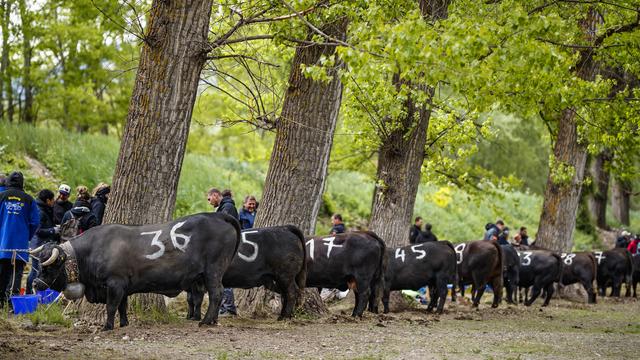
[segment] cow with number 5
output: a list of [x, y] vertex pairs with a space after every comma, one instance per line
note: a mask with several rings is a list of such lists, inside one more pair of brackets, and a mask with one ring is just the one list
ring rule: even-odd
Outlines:
[[[242, 241], [235, 257], [223, 277], [223, 285], [227, 288], [241, 288], [245, 289], [262, 286], [280, 294], [282, 301], [282, 306], [279, 320], [292, 317], [299, 291], [305, 287], [306, 270], [305, 265], [305, 240], [301, 230], [292, 225], [270, 227], [246, 229], [242, 231], [241, 236]], [[201, 284], [197, 284], [188, 294], [188, 301], [189, 309], [187, 317], [194, 320], [199, 320], [201, 315], [201, 306], [204, 294]]]
[[113, 330], [115, 313], [119, 311], [121, 327], [128, 325], [127, 314], [127, 296], [136, 293], [155, 293], [173, 297], [185, 290], [189, 290], [196, 282], [202, 282], [211, 299], [205, 317], [199, 324], [216, 324], [218, 316], [218, 310], [223, 290], [222, 279], [236, 252], [241, 240], [239, 224], [233, 217], [218, 213], [202, 213], [181, 218], [164, 224], [133, 226], [110, 224], [92, 228], [80, 236], [60, 245], [49, 243], [33, 250], [31, 254], [41, 260], [41, 271], [34, 284], [39, 291], [48, 288], [64, 292], [66, 298], [77, 299], [83, 296], [91, 303], [106, 303], [107, 317], [103, 330]]
[[455, 283], [456, 273], [456, 253], [452, 244], [447, 241], [439, 241], [416, 244], [387, 250], [389, 262], [385, 276], [385, 285], [382, 300], [385, 314], [389, 312], [389, 299], [391, 291], [408, 289], [417, 290], [425, 286], [429, 286], [430, 300], [427, 311], [432, 311], [437, 304], [437, 313], [443, 313], [447, 292], [447, 285]]

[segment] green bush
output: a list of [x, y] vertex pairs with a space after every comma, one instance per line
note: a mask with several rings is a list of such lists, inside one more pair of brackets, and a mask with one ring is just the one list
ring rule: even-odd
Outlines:
[[64, 308], [60, 303], [54, 303], [49, 305], [39, 305], [34, 313], [31, 313], [26, 315], [31, 321], [36, 326], [41, 324], [56, 325], [67, 327], [69, 327], [72, 325], [72, 321], [63, 314]]

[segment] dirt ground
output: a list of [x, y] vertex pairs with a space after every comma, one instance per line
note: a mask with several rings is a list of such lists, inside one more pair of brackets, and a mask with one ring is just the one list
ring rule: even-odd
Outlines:
[[35, 327], [23, 316], [0, 322], [0, 359], [58, 359], [101, 358], [164, 359], [178, 358], [203, 359], [404, 359], [592, 359], [598, 358], [636, 359], [640, 346], [640, 301], [633, 299], [600, 299], [598, 304], [590, 305], [555, 299], [548, 308], [540, 308], [540, 300], [531, 307], [502, 305], [497, 309], [490, 309], [488, 296], [478, 312], [468, 305], [447, 303], [445, 314], [439, 316], [426, 314], [422, 308], [386, 315], [367, 314], [360, 321], [349, 317], [352, 301], [348, 298], [333, 305], [329, 317], [312, 320], [299, 319], [281, 322], [274, 319], [221, 318], [218, 327], [200, 327], [192, 321], [178, 319], [177, 315], [184, 316], [183, 309], [172, 308], [176, 313], [175, 319], [168, 324], [149, 324], [134, 320], [130, 326], [100, 333], [96, 327], [74, 326], [70, 328], [42, 325]]

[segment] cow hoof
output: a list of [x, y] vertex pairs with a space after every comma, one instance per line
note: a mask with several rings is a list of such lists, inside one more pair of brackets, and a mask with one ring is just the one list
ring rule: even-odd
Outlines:
[[103, 331], [109, 331], [113, 330], [113, 326], [106, 325], [100, 330]]
[[208, 323], [203, 321], [200, 321], [198, 325], [199, 327], [206, 326], [216, 326], [218, 325], [217, 321], [213, 321]]
[[496, 308], [500, 305], [497, 304], [492, 304], [492, 308]]
[[120, 322], [120, 327], [122, 327], [120, 328], [125, 327], [129, 325], [129, 322], [127, 321], [123, 322]]

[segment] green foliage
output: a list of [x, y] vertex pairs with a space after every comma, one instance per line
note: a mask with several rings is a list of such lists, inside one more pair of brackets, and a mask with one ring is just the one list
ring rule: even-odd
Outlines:
[[71, 327], [72, 321], [63, 314], [65, 308], [59, 303], [53, 303], [49, 305], [41, 305], [37, 307], [35, 312], [25, 315], [30, 319], [34, 326], [41, 325], [39, 324], [57, 325], [65, 327]]

